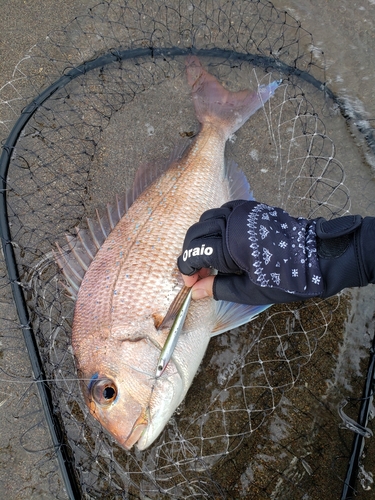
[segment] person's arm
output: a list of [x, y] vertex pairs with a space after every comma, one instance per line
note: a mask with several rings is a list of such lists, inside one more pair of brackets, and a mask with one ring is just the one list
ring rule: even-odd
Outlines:
[[[328, 297], [347, 287], [362, 286], [375, 282], [375, 217], [346, 216], [328, 221], [322, 218], [310, 220], [292, 217], [283, 210], [253, 201], [238, 200], [226, 204], [219, 208], [205, 212], [198, 223], [193, 225], [187, 232], [182, 253], [178, 260], [178, 266], [188, 287], [193, 285], [193, 298], [197, 299], [212, 294], [215, 299], [255, 305], [288, 302], [306, 299], [315, 296]], [[213, 268], [219, 272], [216, 276], [207, 276]]]

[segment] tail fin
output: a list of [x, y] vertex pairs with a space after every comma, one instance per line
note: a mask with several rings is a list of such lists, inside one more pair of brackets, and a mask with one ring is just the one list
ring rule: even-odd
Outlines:
[[196, 56], [189, 56], [186, 62], [187, 80], [192, 89], [192, 96], [197, 117], [202, 124], [211, 123], [221, 128], [227, 139], [248, 120], [248, 118], [253, 114], [271, 97], [281, 81], [275, 81], [266, 86], [260, 86], [257, 91], [244, 90], [239, 92], [233, 92], [226, 90], [216, 78], [205, 70]]

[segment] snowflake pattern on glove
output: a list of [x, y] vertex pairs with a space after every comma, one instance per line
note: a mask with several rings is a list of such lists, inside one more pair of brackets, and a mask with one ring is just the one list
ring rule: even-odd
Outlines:
[[293, 218], [288, 213], [281, 209], [259, 203], [255, 205], [248, 215], [247, 222], [248, 232], [248, 238], [254, 259], [249, 270], [249, 275], [253, 282], [262, 287], [278, 287], [290, 293], [302, 293], [306, 295], [316, 296], [323, 292], [323, 282], [318, 262], [316, 244], [315, 221], [302, 218]]

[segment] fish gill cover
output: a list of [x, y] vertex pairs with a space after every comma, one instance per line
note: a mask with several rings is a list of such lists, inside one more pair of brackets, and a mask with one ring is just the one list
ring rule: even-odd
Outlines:
[[[275, 96], [230, 140], [225, 154], [245, 171], [257, 200], [282, 207], [294, 215], [329, 218], [349, 213], [354, 192], [373, 202], [374, 182], [348, 132], [338, 101], [325, 86], [324, 68], [314, 58], [312, 38], [289, 14], [276, 10], [269, 1], [208, 1], [100, 2], [88, 13], [35, 47], [16, 67], [14, 80], [0, 90], [1, 130], [5, 154], [10, 160], [6, 181], [8, 218], [19, 281], [27, 307], [29, 324], [19, 324], [9, 306], [9, 280], [3, 272], [4, 308], [1, 360], [2, 406], [9, 405], [9, 421], [23, 419], [24, 431], [19, 440], [23, 452], [34, 457], [33, 467], [49, 478], [45, 497], [66, 498], [52, 448], [42, 422], [35, 382], [28, 366], [15, 362], [24, 349], [21, 326], [35, 336], [50, 403], [61, 430], [59, 449], [75, 471], [70, 497], [99, 498], [280, 498], [284, 499], [339, 497], [350, 453], [351, 433], [340, 428], [339, 405], [346, 397], [361, 394], [364, 369], [361, 359], [366, 357], [373, 310], [364, 306], [363, 290], [327, 299], [272, 307], [251, 323], [212, 339], [199, 371], [185, 399], [156, 442], [144, 451], [123, 451], [90, 415], [80, 393], [70, 340], [74, 305], [58, 282], [62, 279], [51, 254], [56, 242], [64, 246], [66, 233], [74, 235], [76, 226], [85, 228], [87, 216], [91, 217], [131, 186], [138, 167], [169, 156], [177, 144], [199, 131], [184, 71], [185, 57], [196, 53], [206, 68], [231, 90], [253, 88], [279, 78], [283, 80]], [[347, 164], [358, 167], [357, 184], [347, 185], [344, 172]], [[356, 408], [344, 411], [356, 419]], [[19, 129], [6, 138], [16, 122]], [[371, 141], [363, 146], [371, 154]], [[336, 156], [335, 144], [341, 144]]]

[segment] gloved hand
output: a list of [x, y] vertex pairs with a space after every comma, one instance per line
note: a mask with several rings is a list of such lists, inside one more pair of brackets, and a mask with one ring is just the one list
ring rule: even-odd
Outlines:
[[230, 274], [234, 273], [241, 274], [242, 270], [234, 261], [229, 252], [226, 242], [227, 221], [234, 208], [243, 204], [242, 200], [227, 203], [218, 209], [212, 209], [203, 213], [199, 222], [190, 227], [186, 235], [183, 247], [183, 253], [178, 259], [178, 266], [181, 272], [186, 275], [191, 275], [202, 268], [213, 268], [222, 273]]
[[[203, 268], [213, 268], [219, 271], [213, 282], [213, 295], [215, 299], [255, 305], [296, 301], [315, 296], [328, 297], [348, 286], [363, 286], [374, 282], [375, 228], [375, 219], [370, 217], [364, 220], [359, 216], [348, 216], [328, 221], [322, 218], [310, 220], [292, 217], [281, 209], [252, 201], [239, 200], [227, 203], [220, 208], [205, 212], [198, 223], [193, 225], [188, 231], [184, 242], [182, 255], [178, 259], [178, 267], [182, 273], [189, 276]], [[369, 234], [372, 242], [367, 251], [366, 244]]]

